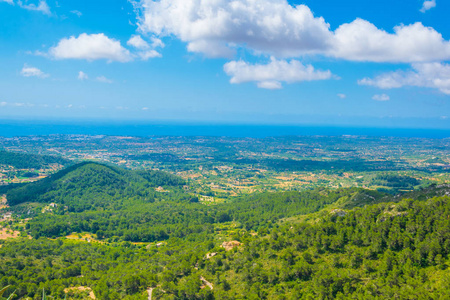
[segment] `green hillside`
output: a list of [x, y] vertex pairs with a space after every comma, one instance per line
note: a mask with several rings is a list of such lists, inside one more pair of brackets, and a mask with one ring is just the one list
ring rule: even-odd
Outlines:
[[[450, 274], [448, 256], [450, 252], [450, 199], [448, 186], [435, 186], [396, 196], [358, 188], [330, 190], [326, 189], [256, 194], [213, 205], [201, 204], [195, 196], [183, 190], [184, 181], [173, 175], [157, 171], [133, 171], [87, 162], [66, 169], [40, 181], [10, 190], [7, 196], [13, 210], [25, 217], [33, 210], [32, 219], [9, 228], [21, 229], [23, 238], [1, 243], [0, 252], [0, 286], [12, 285], [4, 295], [10, 295], [16, 288], [18, 297], [39, 299], [43, 288], [54, 299], [65, 298], [64, 288], [79, 286], [91, 288], [98, 299], [148, 299], [148, 288], [152, 288], [152, 299], [443, 299], [450, 297]], [[74, 241], [65, 238], [74, 233], [87, 238]], [[68, 299], [86, 299], [86, 295], [76, 295], [71, 292]]]
[[90, 162], [85, 162], [70, 167], [42, 180], [8, 191], [7, 196], [9, 205], [15, 205], [26, 202], [58, 203], [63, 204], [68, 206], [70, 211], [80, 211], [103, 208], [112, 205], [114, 200], [118, 200], [123, 201], [124, 198], [132, 197], [147, 198], [151, 197], [153, 194], [149, 192], [152, 188], [160, 186], [168, 186], [175, 187], [183, 185], [184, 181], [179, 178], [164, 172], [154, 171], [132, 171]]
[[[220, 299], [398, 299], [446, 299], [450, 297], [450, 285], [448, 263], [448, 256], [450, 252], [450, 197], [439, 197], [424, 201], [404, 200], [396, 204], [390, 203], [378, 204], [352, 210], [343, 216], [331, 213], [315, 224], [286, 224], [279, 228], [275, 228], [267, 235], [254, 237], [242, 236], [241, 240], [245, 244], [237, 251], [220, 251], [218, 255], [205, 261], [202, 268], [204, 276], [213, 280], [217, 284], [214, 293]], [[170, 282], [164, 282], [164, 288], [172, 287], [175, 293], [177, 285]]]
[[[63, 289], [68, 286], [90, 286], [99, 299], [147, 299], [147, 288], [153, 287], [153, 299], [393, 299], [447, 299], [450, 295], [450, 275], [448, 255], [450, 251], [450, 197], [438, 197], [424, 201], [406, 199], [396, 203], [383, 203], [352, 209], [343, 214], [328, 213], [314, 224], [300, 223], [287, 223], [253, 235], [243, 228], [219, 234], [214, 230], [191, 233], [181, 238], [172, 237], [159, 247], [154, 244], [135, 245], [128, 243], [84, 243], [61, 240], [52, 241], [45, 239], [31, 240], [25, 239], [6, 243], [0, 249], [0, 278], [3, 285], [12, 284], [21, 296], [27, 295], [39, 299], [39, 290], [44, 288], [54, 297], [64, 297]], [[241, 245], [229, 251], [219, 246], [225, 241], [237, 240]], [[213, 290], [209, 289], [201, 278], [212, 284]]]
[[[38, 213], [27, 225], [31, 236], [61, 237], [76, 232], [89, 232], [97, 235], [98, 239], [119, 240], [135, 242], [149, 242], [166, 239], [172, 236], [183, 237], [193, 232], [211, 231], [214, 224], [233, 221], [244, 229], [257, 231], [270, 229], [282, 219], [315, 212], [335, 203], [341, 203], [351, 207], [373, 203], [388, 196], [378, 192], [354, 188], [335, 190], [317, 189], [313, 190], [257, 194], [234, 199], [222, 204], [207, 206], [198, 202], [198, 198], [183, 191], [182, 186], [184, 181], [173, 175], [158, 171], [132, 171], [94, 163], [87, 162], [72, 166], [45, 179], [11, 190], [7, 194], [7, 200], [12, 205], [33, 202], [49, 204], [54, 202], [56, 206], [43, 213]], [[164, 193], [155, 189], [160, 186], [164, 186]]]
[[56, 156], [44, 155], [39, 155], [24, 153], [13, 152], [2, 150], [0, 148], [0, 165], [4, 165], [11, 166], [18, 169], [39, 169], [47, 167], [52, 164], [66, 165], [70, 164], [70, 161], [61, 157]]

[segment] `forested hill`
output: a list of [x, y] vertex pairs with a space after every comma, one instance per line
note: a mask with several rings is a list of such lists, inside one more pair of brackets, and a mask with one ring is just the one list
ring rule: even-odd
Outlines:
[[18, 169], [39, 169], [47, 167], [52, 164], [69, 165], [72, 161], [57, 156], [43, 155], [39, 155], [23, 153], [13, 152], [2, 150], [0, 148], [0, 165], [4, 165], [11, 166]]
[[[237, 251], [226, 251], [215, 249], [218, 254], [202, 263], [201, 274], [206, 278], [215, 279], [214, 295], [219, 299], [450, 299], [450, 272], [449, 265], [450, 243], [450, 198], [446, 196], [421, 201], [405, 199], [397, 203], [383, 203], [354, 209], [341, 214], [329, 213], [314, 224], [287, 224], [271, 230], [269, 235], [263, 235], [254, 237], [242, 236], [240, 240], [244, 245]], [[165, 280], [161, 284], [166, 293], [180, 292], [176, 281]], [[170, 269], [165, 272], [176, 272], [176, 268]]]
[[20, 187], [12, 189], [7, 193], [7, 200], [10, 205], [15, 205], [26, 202], [57, 203], [63, 204], [69, 207], [74, 211], [83, 211], [95, 208], [108, 207], [113, 201], [124, 201], [124, 199], [147, 199], [153, 196], [156, 187], [160, 186], [171, 187], [175, 187], [183, 185], [184, 181], [180, 178], [164, 172], [158, 171], [133, 171], [91, 162], [83, 162], [60, 171], [42, 180], [24, 185]]
[[[28, 233], [34, 237], [45, 236], [54, 238], [68, 235], [74, 232], [90, 232], [102, 240], [118, 240], [136, 242], [150, 242], [167, 239], [171, 237], [183, 237], [195, 232], [210, 232], [215, 224], [224, 223], [232, 221], [243, 229], [258, 232], [265, 232], [282, 220], [295, 219], [300, 216], [317, 212], [325, 208], [332, 209], [349, 209], [384, 202], [398, 202], [403, 198], [359, 188], [339, 189], [333, 190], [321, 188], [313, 190], [255, 194], [233, 199], [221, 204], [211, 206], [198, 203], [198, 198], [194, 195], [186, 192], [180, 187], [186, 183], [179, 177], [160, 171], [135, 171], [89, 162], [85, 162], [70, 167], [40, 181], [10, 190], [7, 194], [7, 199], [11, 206], [26, 202], [57, 203], [55, 207], [45, 213], [38, 212], [28, 224]], [[156, 189], [162, 185], [163, 190]]]
[[[66, 288], [78, 286], [91, 287], [98, 299], [148, 299], [147, 289], [153, 288], [153, 299], [448, 299], [450, 295], [450, 261], [450, 203], [448, 186], [434, 186], [398, 196], [358, 188], [324, 189], [256, 194], [233, 199], [221, 204], [207, 205], [183, 190], [184, 181], [176, 176], [161, 171], [135, 171], [89, 162], [70, 167], [42, 180], [12, 189], [7, 193], [7, 200], [18, 210], [23, 209], [22, 217], [17, 226], [22, 226], [22, 239], [3, 242], [0, 248], [0, 286], [11, 285], [9, 294], [16, 290], [19, 297], [39, 299], [43, 289], [55, 299], [64, 299]], [[31, 220], [27, 212], [35, 207]], [[48, 207], [48, 203], [58, 203], [56, 207]], [[68, 240], [77, 235], [81, 240]]]
[[[213, 229], [201, 232], [194, 231], [160, 244], [103, 243], [77, 243], [63, 239], [51, 240], [41, 238], [36, 240], [24, 239], [5, 243], [0, 249], [0, 278], [2, 286], [11, 285], [8, 295], [17, 289], [18, 296], [39, 299], [43, 288], [55, 299], [64, 299], [64, 289], [70, 286], [87, 286], [93, 289], [98, 299], [148, 299], [147, 289], [153, 288], [153, 299], [449, 299], [450, 295], [450, 218], [450, 200], [448, 195], [423, 201], [404, 199], [396, 203], [380, 203], [337, 213], [329, 212], [315, 223], [287, 223], [253, 234], [241, 228], [227, 236]], [[146, 215], [138, 219], [129, 219], [124, 228], [121, 220], [108, 227], [122, 226], [123, 234]], [[291, 194], [276, 195], [280, 198], [275, 203], [295, 202]], [[235, 248], [228, 251], [221, 246], [223, 241], [237, 240]], [[146, 226], [139, 231], [150, 234], [154, 226]], [[172, 222], [181, 216], [176, 212], [171, 213]], [[51, 227], [55, 224], [42, 222], [38, 227]], [[354, 191], [350, 194], [356, 199], [360, 197], [359, 191]], [[205, 286], [205, 281], [212, 284], [213, 290]], [[105, 222], [109, 222], [112, 216], [104, 216]], [[87, 226], [90, 218], [84, 218], [84, 222]], [[194, 220], [198, 217], [192, 214], [190, 218]], [[347, 202], [353, 198], [341, 198]], [[79, 213], [78, 218], [86, 216]]]

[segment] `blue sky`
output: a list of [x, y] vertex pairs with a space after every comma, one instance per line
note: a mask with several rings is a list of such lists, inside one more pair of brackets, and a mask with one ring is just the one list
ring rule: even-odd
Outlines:
[[159, 121], [165, 120], [202, 122], [300, 124], [450, 128], [450, 29], [448, 25], [449, 1], [400, 0], [396, 1], [314, 0], [308, 1], [262, 0], [220, 0], [102, 1], [68, 0], [64, 1], [0, 0], [0, 118], [41, 119], [88, 119]]

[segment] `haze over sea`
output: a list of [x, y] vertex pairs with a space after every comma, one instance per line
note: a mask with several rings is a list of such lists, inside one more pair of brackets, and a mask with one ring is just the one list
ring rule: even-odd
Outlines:
[[7, 137], [38, 135], [69, 134], [98, 135], [141, 136], [217, 136], [261, 138], [275, 136], [312, 136], [316, 135], [331, 136], [351, 135], [358, 136], [410, 137], [423, 138], [450, 138], [450, 129], [426, 129], [392, 128], [361, 127], [302, 125], [281, 125], [231, 124], [193, 123], [160, 122], [156, 123], [134, 122], [86, 121], [82, 122], [78, 121], [69, 122], [55, 121], [9, 121], [0, 121], [0, 136]]

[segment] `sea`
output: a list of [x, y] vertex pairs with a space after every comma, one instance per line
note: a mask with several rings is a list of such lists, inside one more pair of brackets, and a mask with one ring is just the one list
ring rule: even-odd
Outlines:
[[269, 125], [243, 124], [169, 123], [150, 123], [140, 122], [82, 121], [34, 121], [0, 120], [0, 136], [6, 137], [52, 135], [59, 134], [92, 135], [131, 136], [209, 136], [242, 137], [260, 138], [282, 136], [371, 136], [432, 138], [437, 139], [450, 138], [450, 129], [429, 129], [395, 128], [349, 127], [336, 126], [298, 125]]

